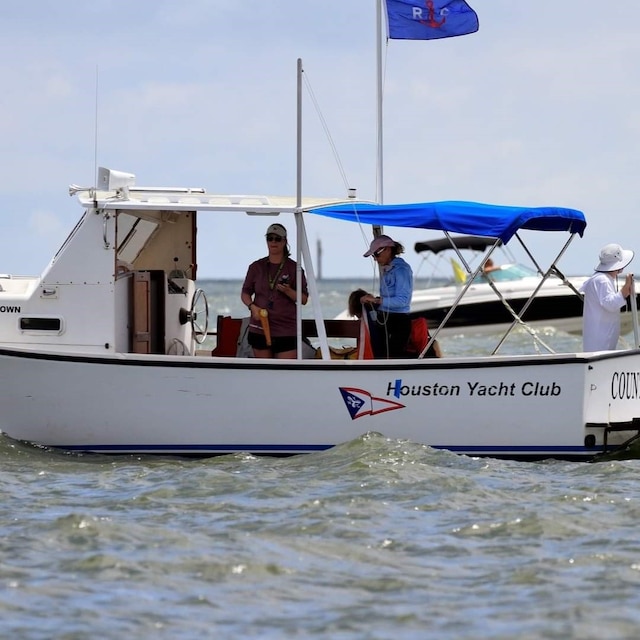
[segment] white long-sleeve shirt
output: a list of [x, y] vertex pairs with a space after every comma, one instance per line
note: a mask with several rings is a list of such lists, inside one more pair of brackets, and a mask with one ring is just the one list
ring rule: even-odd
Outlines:
[[616, 349], [620, 332], [621, 320], [620, 315], [621, 309], [625, 304], [625, 299], [622, 293], [615, 288], [615, 276], [602, 272], [597, 272], [584, 283], [580, 289], [584, 294], [583, 325], [583, 348], [585, 352], [589, 351], [612, 350]]

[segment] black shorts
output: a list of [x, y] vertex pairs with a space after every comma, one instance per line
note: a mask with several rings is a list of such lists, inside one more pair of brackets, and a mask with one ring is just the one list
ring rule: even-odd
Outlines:
[[272, 337], [272, 342], [271, 346], [266, 345], [266, 337], [262, 334], [256, 333], [249, 331], [248, 336], [248, 342], [250, 346], [258, 350], [271, 350], [273, 354], [289, 351], [295, 351], [297, 348], [297, 336]]
[[411, 320], [409, 314], [405, 313], [396, 313], [377, 310], [377, 320], [369, 323], [372, 348], [375, 358], [405, 358], [410, 357], [406, 352], [406, 346], [410, 335], [411, 327]]

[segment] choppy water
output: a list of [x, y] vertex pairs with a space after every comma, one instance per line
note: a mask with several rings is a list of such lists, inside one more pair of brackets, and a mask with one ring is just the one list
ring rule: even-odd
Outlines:
[[[388, 440], [380, 434], [368, 434], [322, 453], [280, 459], [237, 455], [197, 460], [67, 455], [22, 445], [0, 438], [0, 479], [4, 497], [0, 503], [0, 633], [4, 639], [150, 638], [325, 638], [335, 640], [476, 638], [637, 638], [640, 621], [640, 460], [607, 461], [592, 464], [555, 462], [523, 463], [464, 457], [414, 443]], [[221, 306], [226, 293], [210, 292]]]

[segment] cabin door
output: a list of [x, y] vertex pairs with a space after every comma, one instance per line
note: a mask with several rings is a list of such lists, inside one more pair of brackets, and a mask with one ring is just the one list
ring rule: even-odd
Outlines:
[[130, 351], [134, 353], [143, 353], [164, 354], [165, 350], [164, 340], [165, 330], [165, 298], [167, 286], [165, 272], [155, 270], [153, 271], [136, 271], [133, 278], [132, 297], [131, 347]]

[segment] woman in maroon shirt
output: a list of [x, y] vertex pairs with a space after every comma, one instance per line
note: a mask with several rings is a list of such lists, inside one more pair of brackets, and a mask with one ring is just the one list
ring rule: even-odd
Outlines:
[[[297, 351], [296, 298], [297, 300], [296, 262], [290, 258], [286, 228], [280, 224], [276, 223], [269, 226], [266, 235], [268, 255], [250, 264], [242, 287], [241, 300], [248, 308], [251, 315], [249, 327], [248, 340], [253, 349], [254, 357], [261, 358], [296, 358]], [[308, 297], [307, 282], [302, 270], [301, 297], [302, 304], [306, 304]], [[270, 335], [265, 335], [261, 315], [265, 311]]]

